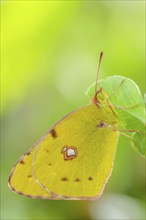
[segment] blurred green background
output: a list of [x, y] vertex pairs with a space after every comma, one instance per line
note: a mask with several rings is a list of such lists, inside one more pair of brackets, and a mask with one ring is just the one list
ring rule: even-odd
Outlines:
[[1, 1], [1, 23], [2, 39], [1, 49], [2, 91], [1, 122], [2, 126], [1, 153], [1, 219], [114, 219], [144, 219], [145, 213], [145, 164], [144, 159], [131, 148], [130, 143], [126, 138], [121, 137], [118, 146], [114, 169], [111, 177], [105, 189], [103, 196], [97, 201], [53, 201], [34, 199], [23, 197], [12, 192], [7, 185], [7, 180], [12, 167], [21, 155], [25, 152], [58, 120], [66, 114], [75, 109], [88, 103], [88, 98], [84, 94], [89, 85], [95, 81], [98, 59], [100, 51], [104, 51], [104, 55], [100, 75], [101, 78], [111, 75], [118, 74], [132, 78], [138, 85], [142, 93], [144, 93], [145, 87], [144, 81], [145, 67], [145, 34], [144, 30], [145, 20], [145, 1], [23, 1]]

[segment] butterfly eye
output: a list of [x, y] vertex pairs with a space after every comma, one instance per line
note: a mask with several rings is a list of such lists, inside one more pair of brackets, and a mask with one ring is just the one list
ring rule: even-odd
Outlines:
[[72, 146], [69, 147], [65, 146], [64, 146], [61, 152], [62, 153], [64, 154], [64, 160], [69, 160], [74, 158], [77, 157], [77, 151], [76, 147]]

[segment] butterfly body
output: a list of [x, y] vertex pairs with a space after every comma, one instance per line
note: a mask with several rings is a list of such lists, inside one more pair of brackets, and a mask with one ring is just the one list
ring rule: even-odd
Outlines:
[[106, 99], [106, 95], [102, 90], [93, 98], [92, 103], [77, 110], [69, 114], [57, 123], [43, 136], [41, 140], [30, 149], [17, 163], [13, 169], [9, 179], [9, 184], [12, 190], [23, 195], [35, 198], [58, 199], [93, 199], [100, 196], [109, 177], [111, 175], [116, 149], [119, 133], [114, 129], [118, 127], [118, 119], [114, 109], [109, 104]]

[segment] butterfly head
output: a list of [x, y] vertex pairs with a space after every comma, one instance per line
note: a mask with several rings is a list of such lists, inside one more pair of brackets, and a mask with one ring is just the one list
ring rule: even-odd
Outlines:
[[108, 97], [105, 91], [101, 88], [95, 92], [95, 94], [91, 100], [92, 103], [100, 107], [101, 105], [107, 103], [107, 99]]

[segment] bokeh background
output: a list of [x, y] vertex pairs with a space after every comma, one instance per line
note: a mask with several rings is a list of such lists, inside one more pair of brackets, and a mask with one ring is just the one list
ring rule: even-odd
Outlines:
[[25, 152], [58, 120], [70, 111], [86, 104], [90, 101], [84, 94], [89, 85], [95, 81], [98, 59], [100, 51], [104, 51], [104, 55], [100, 74], [100, 78], [116, 74], [132, 78], [138, 85], [142, 93], [144, 93], [145, 87], [144, 81], [145, 67], [145, 1], [48, 1], [30, 1], [20, 0], [14, 1], [1, 1], [1, 29], [2, 33], [1, 56], [1, 66], [2, 74], [1, 79], [2, 93], [1, 118], [2, 132], [1, 146], [1, 219], [104, 219], [140, 219], [145, 219], [145, 164], [144, 159], [136, 152], [132, 148], [128, 139], [121, 137], [118, 146], [114, 169], [111, 177], [105, 189], [103, 196], [98, 201], [60, 201], [36, 200], [21, 196], [14, 193], [7, 187], [7, 180], [11, 169], [20, 156]]

